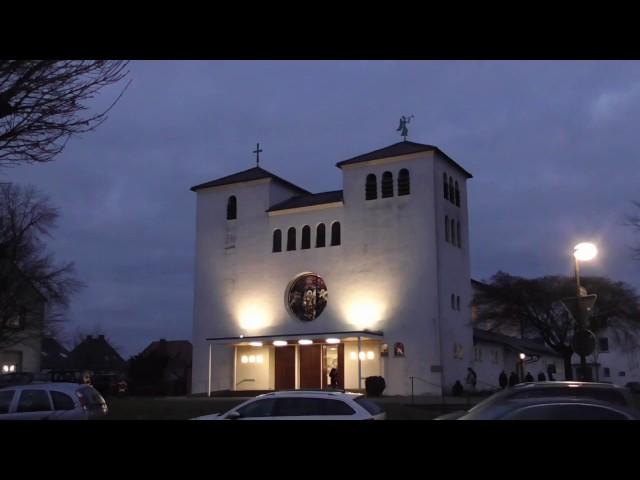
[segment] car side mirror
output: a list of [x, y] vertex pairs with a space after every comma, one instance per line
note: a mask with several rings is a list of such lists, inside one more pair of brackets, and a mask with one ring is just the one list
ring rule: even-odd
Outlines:
[[242, 416], [239, 412], [235, 411], [233, 411], [229, 413], [226, 418], [229, 420], [235, 420], [241, 418]]

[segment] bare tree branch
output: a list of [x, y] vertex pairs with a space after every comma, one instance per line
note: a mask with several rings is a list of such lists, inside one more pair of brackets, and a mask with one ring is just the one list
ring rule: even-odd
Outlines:
[[120, 99], [131, 82], [127, 83], [115, 100], [103, 112], [89, 113], [87, 103], [105, 87], [119, 82], [129, 74], [127, 68], [128, 62], [99, 60], [87, 61], [20, 60], [0, 60], [0, 167], [26, 163], [50, 161], [63, 150], [67, 142], [72, 136], [94, 130], [107, 119], [107, 114]]

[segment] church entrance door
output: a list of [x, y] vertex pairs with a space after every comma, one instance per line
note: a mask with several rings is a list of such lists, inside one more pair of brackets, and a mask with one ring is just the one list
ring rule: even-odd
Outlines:
[[275, 347], [275, 389], [280, 390], [295, 389], [295, 346]]
[[323, 375], [322, 388], [332, 387], [332, 370], [335, 380], [335, 388], [344, 389], [344, 344], [341, 343], [336, 345], [323, 345], [322, 348]]
[[322, 366], [322, 345], [318, 344], [299, 346], [300, 372], [300, 388], [303, 389], [307, 388], [314, 389], [318, 389], [322, 388], [322, 379], [323, 375]]

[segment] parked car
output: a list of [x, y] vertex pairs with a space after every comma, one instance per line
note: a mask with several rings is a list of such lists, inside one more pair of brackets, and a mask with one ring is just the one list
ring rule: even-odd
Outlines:
[[623, 420], [640, 419], [632, 397], [627, 389], [613, 384], [589, 382], [529, 382], [517, 385], [497, 393], [486, 399], [467, 411], [458, 411], [437, 417], [436, 420], [504, 420], [508, 419], [575, 420], [618, 419]]
[[0, 420], [85, 420], [102, 418], [108, 414], [108, 407], [103, 397], [90, 385], [71, 383], [31, 383], [24, 385], [18, 385], [0, 389]]
[[628, 389], [633, 393], [640, 393], [640, 382], [629, 382], [624, 386]]
[[223, 414], [215, 414], [198, 417], [193, 420], [382, 420], [386, 419], [386, 414], [381, 407], [364, 396], [359, 394], [343, 392], [323, 391], [280, 391], [261, 395], [247, 401]]
[[48, 375], [43, 373], [23, 372], [14, 372], [0, 375], [0, 388], [9, 387], [7, 386], [23, 385], [33, 383], [45, 383], [49, 381]]

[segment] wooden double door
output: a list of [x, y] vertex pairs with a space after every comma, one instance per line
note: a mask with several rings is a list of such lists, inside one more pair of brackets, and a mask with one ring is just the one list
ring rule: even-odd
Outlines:
[[[328, 374], [331, 368], [336, 368], [338, 373], [337, 382], [339, 388], [344, 388], [344, 345], [340, 344], [331, 347], [321, 344], [298, 346], [299, 352], [299, 389], [320, 389], [328, 386]], [[295, 363], [295, 346], [285, 346], [275, 348], [275, 390], [295, 389], [296, 380]], [[334, 361], [327, 361], [335, 357], [335, 352], [329, 352], [326, 348], [337, 348], [337, 369]]]

